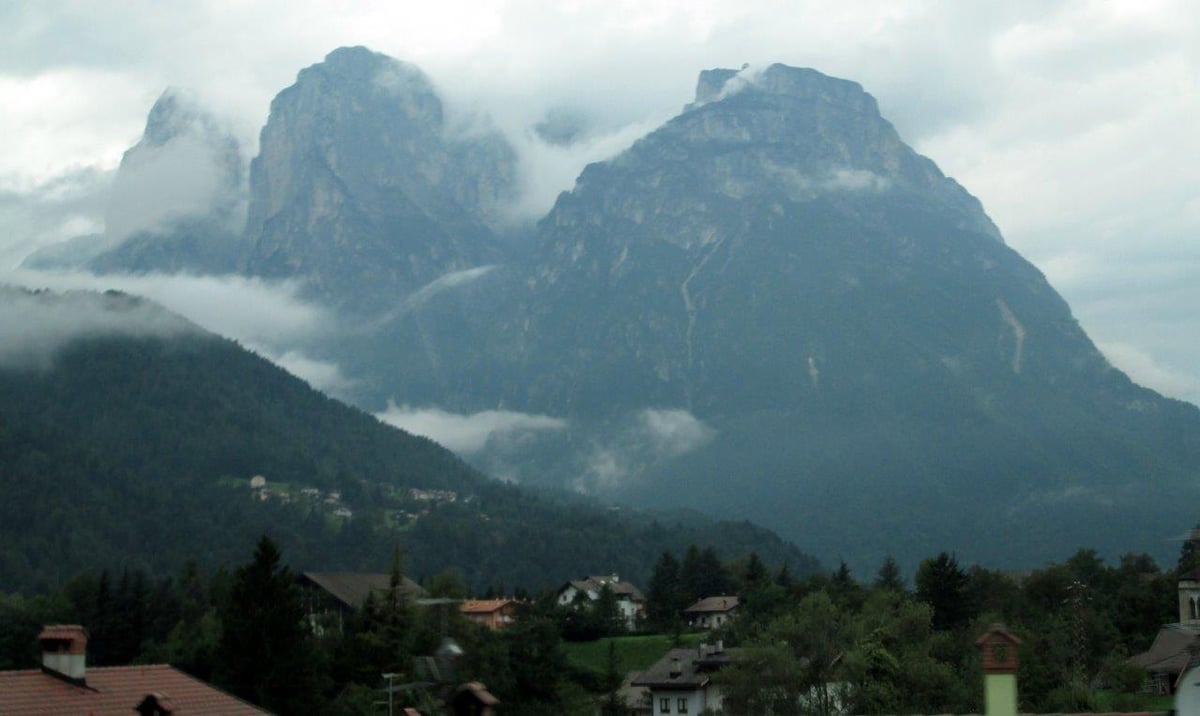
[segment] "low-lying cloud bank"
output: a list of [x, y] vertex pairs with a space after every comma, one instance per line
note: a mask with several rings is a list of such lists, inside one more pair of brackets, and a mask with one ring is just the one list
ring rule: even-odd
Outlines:
[[90, 292], [50, 293], [33, 293], [10, 287], [0, 287], [0, 366], [23, 368], [49, 368], [58, 351], [74, 340], [109, 335], [142, 336], [162, 336], [177, 335], [197, 330], [194, 325], [152, 303], [122, 294], [99, 294]]
[[470, 456], [480, 452], [494, 439], [510, 438], [522, 434], [564, 430], [569, 425], [566, 420], [545, 415], [531, 414], [502, 410], [490, 410], [469, 414], [456, 414], [434, 407], [416, 408], [405, 405], [398, 406], [389, 401], [387, 409], [375, 416], [382, 421], [417, 435], [427, 437], [461, 455]]
[[299, 285], [293, 282], [273, 282], [238, 276], [195, 276], [178, 274], [114, 275], [98, 276], [83, 272], [60, 272], [15, 269], [0, 273], [0, 282], [36, 290], [44, 288], [59, 292], [115, 290], [149, 298], [171, 311], [179, 314], [208, 330], [244, 343], [281, 348], [318, 333], [331, 323], [331, 314], [323, 307], [301, 300], [298, 295]]
[[[121, 334], [129, 335], [162, 334], [178, 325], [204, 329], [234, 340], [321, 391], [342, 398], [355, 384], [337, 364], [309, 355], [308, 349], [337, 326], [330, 310], [299, 298], [297, 282], [273, 282], [238, 276], [197, 276], [180, 274], [114, 275], [97, 276], [89, 273], [14, 269], [0, 272], [0, 283], [32, 290], [50, 289], [58, 302], [31, 303], [19, 289], [0, 300], [0, 362], [11, 362], [24, 354], [24, 360], [42, 362], [67, 340], [80, 335]], [[111, 290], [148, 298], [158, 305], [142, 303], [149, 308], [119, 312], [97, 308], [101, 292]]]

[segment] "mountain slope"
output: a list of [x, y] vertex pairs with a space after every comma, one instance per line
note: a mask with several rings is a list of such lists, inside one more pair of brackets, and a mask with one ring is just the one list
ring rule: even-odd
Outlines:
[[475, 464], [522, 481], [659, 507], [682, 506], [767, 524], [814, 552], [872, 569], [887, 552], [910, 564], [943, 548], [999, 566], [1025, 566], [1059, 556], [1061, 543], [1166, 555], [1163, 524], [1191, 524], [1200, 478], [1200, 410], [1139, 387], [1104, 359], [1040, 271], [1008, 247], [976, 198], [905, 144], [859, 84], [777, 64], [760, 70], [701, 72], [693, 104], [620, 155], [588, 167], [539, 224], [528, 246], [501, 240], [505, 203], [515, 196], [515, 153], [499, 134], [456, 126], [421, 70], [360, 48], [341, 48], [305, 71], [276, 98], [252, 170], [243, 270], [251, 275], [295, 279], [342, 312], [329, 344], [304, 348], [352, 377], [355, 403], [377, 413], [391, 405], [530, 414], [564, 429], [493, 439], [471, 458]]
[[[756, 548], [768, 562], [786, 560], [803, 572], [816, 568], [814, 562], [766, 531], [746, 525], [697, 524], [664, 528], [645, 514], [618, 515], [589, 505], [566, 506], [487, 479], [437, 444], [398, 431], [318, 393], [271, 364], [144, 301], [119, 294], [35, 294], [5, 288], [0, 297], [1, 324], [8, 332], [16, 315], [49, 328], [27, 330], [24, 350], [0, 356], [0, 592], [51, 585], [80, 570], [132, 564], [173, 572], [189, 557], [208, 564], [237, 561], [262, 531], [279, 538], [294, 565], [315, 569], [383, 569], [395, 543], [403, 544], [410, 569], [418, 576], [456, 567], [474, 584], [544, 587], [586, 570], [614, 570], [643, 579], [661, 548], [679, 549], [690, 542], [719, 543], [730, 556]], [[252, 476], [266, 477], [268, 498], [249, 488]]]
[[[421, 333], [428, 355], [453, 356], [457, 382], [444, 403], [466, 412], [496, 405], [572, 420], [559, 448], [536, 453], [540, 473], [595, 492], [651, 504], [677, 504], [761, 521], [827, 558], [841, 554], [866, 567], [892, 552], [911, 562], [942, 547], [995, 564], [1027, 564], [1049, 558], [1062, 541], [1108, 549], [1162, 550], [1163, 524], [1193, 521], [1188, 506], [1200, 487], [1200, 412], [1135, 385], [1101, 356], [1042, 273], [1007, 246], [975, 198], [904, 144], [860, 86], [809, 70], [773, 65], [758, 73], [717, 70], [701, 74], [695, 104], [612, 160], [590, 166], [541, 223], [532, 260], [425, 309], [457, 315], [474, 333]], [[666, 413], [700, 437], [681, 450], [645, 451], [627, 439], [654, 416]], [[391, 395], [428, 395], [420, 356], [409, 352], [414, 368], [392, 377]], [[625, 463], [596, 469], [596, 442]]]

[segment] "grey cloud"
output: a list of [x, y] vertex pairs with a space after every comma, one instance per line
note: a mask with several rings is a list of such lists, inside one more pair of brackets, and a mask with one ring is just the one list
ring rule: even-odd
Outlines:
[[58, 351], [74, 340], [107, 335], [145, 336], [155, 335], [162, 336], [177, 335], [197, 330], [194, 325], [154, 304], [124, 295], [105, 295], [88, 292], [70, 292], [65, 294], [33, 293], [0, 286], [0, 364], [8, 367], [45, 368], [51, 366]]
[[344, 397], [347, 392], [354, 387], [355, 381], [347, 377], [336, 363], [315, 358], [298, 349], [290, 349], [279, 353], [269, 348], [249, 344], [248, 347], [290, 373], [306, 382], [313, 388], [334, 397]]
[[1125, 372], [1137, 382], [1158, 392], [1200, 405], [1200, 378], [1184, 369], [1165, 365], [1149, 353], [1129, 344], [1115, 343], [1099, 343], [1098, 347], [1113, 364]]
[[31, 253], [74, 237], [100, 233], [103, 228], [103, 213], [107, 191], [112, 182], [113, 172], [89, 168], [58, 176], [47, 182], [21, 190], [0, 191], [0, 269], [16, 266]]
[[141, 231], [153, 230], [178, 217], [208, 213], [215, 205], [230, 202], [226, 180], [227, 168], [217, 163], [210, 144], [200, 137], [185, 135], [175, 138], [163, 146], [133, 150], [127, 155], [117, 182], [110, 194], [105, 229], [107, 235], [116, 241]]
[[652, 442], [657, 453], [665, 457], [674, 457], [690, 452], [711, 440], [717, 432], [687, 411], [682, 409], [647, 409], [642, 411], [638, 418]]
[[427, 437], [461, 455], [468, 456], [480, 452], [494, 439], [502, 439], [513, 434], [562, 431], [568, 426], [567, 421], [547, 415], [529, 414], [503, 410], [488, 410], [470, 414], [457, 414], [434, 407], [415, 408], [405, 405], [398, 406], [389, 401], [387, 409], [376, 415], [381, 421], [415, 434]]
[[331, 314], [323, 307], [298, 299], [298, 285], [290, 282], [273, 283], [258, 279], [235, 276], [211, 277], [151, 274], [134, 276], [122, 275], [97, 276], [85, 273], [47, 272], [19, 269], [0, 273], [0, 281], [35, 289], [48, 288], [58, 291], [81, 290], [103, 291], [113, 289], [150, 298], [170, 310], [181, 315], [208, 330], [244, 343], [270, 346], [275, 351], [292, 345], [318, 334], [331, 324]]
[[595, 439], [577, 458], [580, 468], [572, 486], [576, 491], [589, 494], [614, 490], [639, 477], [648, 468], [691, 452], [710, 442], [718, 432], [685, 409], [676, 408], [646, 408], [630, 416], [609, 436]]
[[405, 299], [403, 306], [404, 311], [410, 310], [425, 303], [435, 296], [446, 291], [482, 278], [495, 269], [496, 265], [485, 265], [452, 272], [443, 275], [423, 286]]

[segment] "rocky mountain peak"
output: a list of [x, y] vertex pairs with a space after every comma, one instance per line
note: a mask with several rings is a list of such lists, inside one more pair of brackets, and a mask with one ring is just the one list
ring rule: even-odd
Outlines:
[[249, 208], [246, 235], [252, 246], [245, 270], [259, 275], [303, 277], [316, 293], [332, 301], [376, 307], [449, 271], [466, 269], [494, 261], [495, 231], [505, 204], [516, 193], [516, 154], [498, 131], [457, 132], [449, 128], [444, 107], [432, 83], [419, 68], [362, 47], [345, 47], [330, 52], [323, 61], [300, 71], [294, 84], [276, 96], [260, 139], [260, 155], [251, 163]]
[[[439, 129], [443, 119], [443, 108], [431, 81], [419, 67], [360, 46], [338, 48], [326, 55], [324, 61], [306, 68], [300, 72], [294, 87], [320, 91], [327, 102], [348, 98], [356, 98], [397, 113], [396, 119], [413, 121], [430, 129]], [[363, 111], [365, 105], [349, 109]]]
[[228, 133], [221, 130], [220, 124], [214, 115], [202, 107], [199, 101], [191, 92], [179, 87], [168, 87], [158, 98], [149, 112], [141, 143], [149, 145], [161, 146], [182, 135], [195, 134], [220, 135], [225, 139]]
[[748, 89], [768, 95], [778, 95], [799, 99], [820, 99], [824, 101], [841, 103], [850, 110], [878, 115], [878, 109], [874, 99], [856, 82], [832, 77], [810, 68], [798, 68], [775, 62], [764, 69], [756, 69], [748, 65], [739, 70], [720, 68], [701, 71], [697, 84], [695, 103], [693, 107], [726, 97]]

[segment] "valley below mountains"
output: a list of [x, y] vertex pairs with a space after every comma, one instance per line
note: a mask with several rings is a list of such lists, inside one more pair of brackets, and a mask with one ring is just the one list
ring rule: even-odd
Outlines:
[[[1137, 385], [1104, 358], [1040, 271], [1008, 246], [978, 200], [904, 142], [862, 86], [788, 65], [700, 72], [694, 102], [623, 152], [587, 167], [536, 223], [516, 214], [524, 170], [516, 147], [484, 117], [458, 122], [421, 69], [362, 48], [341, 48], [302, 72], [274, 101], [245, 181], [240, 148], [203, 111], [168, 92], [151, 111], [145, 135], [121, 163], [105, 233], [32, 256], [27, 266], [97, 272], [225, 274], [298, 282], [306, 299], [327, 308], [337, 319], [302, 349], [349, 377], [338, 396], [385, 420], [412, 429], [422, 411], [467, 421], [485, 416], [496, 428], [458, 452], [482, 472], [527, 486], [564, 489], [636, 507], [691, 510], [764, 525], [818, 558], [869, 571], [890, 554], [909, 565], [942, 549], [996, 567], [1028, 567], [1078, 547], [1168, 555], [1166, 537], [1195, 522], [1200, 487], [1200, 410]], [[201, 179], [152, 220], [133, 216], [150, 167], [184, 156]]]

